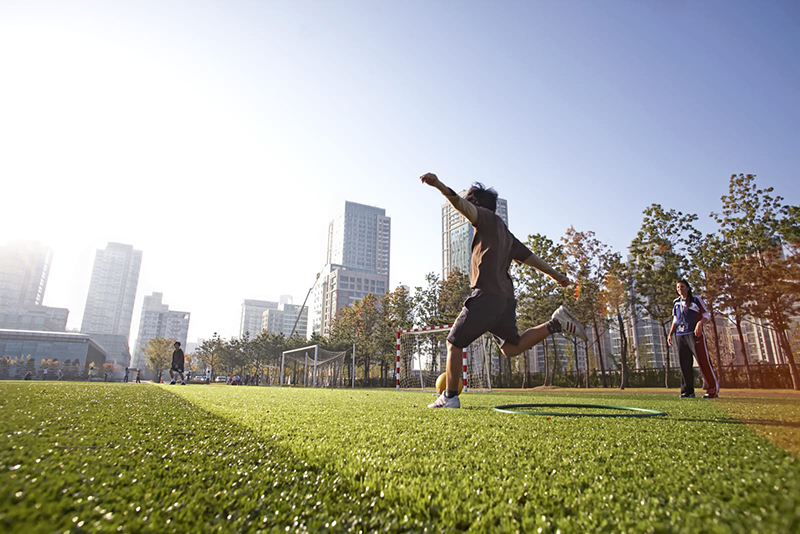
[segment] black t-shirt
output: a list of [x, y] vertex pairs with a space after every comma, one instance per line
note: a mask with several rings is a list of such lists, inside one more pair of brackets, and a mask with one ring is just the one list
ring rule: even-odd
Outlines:
[[512, 260], [523, 262], [532, 255], [531, 251], [510, 232], [501, 218], [495, 213], [483, 207], [477, 207], [478, 214], [472, 245], [470, 281], [471, 287], [510, 298], [514, 297], [513, 283], [508, 272]]
[[172, 366], [178, 366], [182, 367], [184, 363], [184, 354], [182, 349], [178, 348], [173, 352], [172, 359]]

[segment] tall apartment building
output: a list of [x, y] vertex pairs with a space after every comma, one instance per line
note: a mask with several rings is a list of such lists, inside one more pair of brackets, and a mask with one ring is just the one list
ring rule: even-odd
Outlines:
[[307, 337], [308, 323], [308, 307], [304, 307], [287, 302], [279, 305], [279, 309], [269, 309], [263, 312], [262, 321], [262, 331], [270, 333], [282, 334], [287, 337], [291, 336], [293, 331], [296, 336]]
[[352, 269], [370, 273], [385, 275], [388, 281], [390, 265], [390, 245], [391, 219], [385, 215], [384, 209], [346, 201], [344, 213], [329, 223], [327, 254], [327, 264], [336, 264]]
[[360, 300], [370, 293], [381, 299], [389, 289], [388, 278], [382, 275], [353, 270], [334, 264], [325, 267], [315, 287], [311, 308], [312, 321], [310, 327], [312, 333], [321, 333], [327, 336], [331, 325], [339, 310], [351, 306], [355, 301]]
[[144, 368], [144, 359], [143, 349], [151, 339], [159, 337], [179, 341], [186, 352], [190, 316], [190, 312], [170, 310], [168, 305], [163, 303], [163, 294], [155, 291], [152, 295], [144, 297], [138, 335], [133, 360], [133, 367]]
[[129, 338], [134, 305], [142, 259], [142, 252], [129, 245], [109, 242], [104, 250], [97, 249], [80, 332], [90, 335], [94, 340], [105, 348], [109, 355], [109, 359], [120, 366], [129, 366], [131, 362]]
[[265, 311], [273, 309], [277, 310], [279, 306], [279, 302], [257, 300], [249, 299], [245, 299], [242, 305], [241, 311], [239, 337], [243, 337], [245, 333], [249, 333], [251, 339], [259, 335], [262, 330], [263, 315]]
[[390, 269], [391, 218], [386, 216], [384, 209], [346, 201], [344, 212], [329, 224], [327, 255], [327, 264], [315, 285], [311, 314], [311, 331], [327, 334], [333, 319], [339, 310], [372, 293], [380, 298], [388, 290]]
[[[471, 244], [474, 233], [474, 229], [467, 219], [448, 202], [442, 205], [442, 279], [446, 279], [455, 267], [468, 275], [470, 271]], [[508, 215], [507, 200], [498, 197], [496, 212], [508, 227]], [[458, 193], [462, 198], [466, 196], [467, 191], [463, 190]]]
[[26, 241], [16, 241], [0, 248], [0, 309], [27, 306], [42, 306], [52, 260], [52, 251], [41, 243]]
[[0, 248], [0, 329], [16, 330], [65, 332], [69, 311], [65, 308], [56, 308], [43, 305], [44, 297], [52, 261], [52, 251], [41, 243], [28, 241], [16, 241]]
[[123, 336], [129, 338], [135, 299], [142, 258], [142, 252], [129, 245], [109, 242], [105, 250], [97, 250], [81, 328], [82, 333], [110, 334]]

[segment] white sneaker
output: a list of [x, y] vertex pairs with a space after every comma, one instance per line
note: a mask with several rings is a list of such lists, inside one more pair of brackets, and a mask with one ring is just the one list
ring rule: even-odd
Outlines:
[[588, 341], [588, 338], [582, 324], [579, 322], [565, 306], [561, 305], [552, 315], [552, 319], [556, 320], [561, 324], [563, 332], [575, 335], [584, 341]]
[[175, 385], [176, 383], [175, 379], [174, 381], [173, 379], [170, 383], [170, 385]]
[[437, 400], [432, 403], [428, 405], [428, 408], [460, 408], [460, 402], [458, 394], [456, 397], [447, 398], [443, 392], [442, 394], [438, 396]]

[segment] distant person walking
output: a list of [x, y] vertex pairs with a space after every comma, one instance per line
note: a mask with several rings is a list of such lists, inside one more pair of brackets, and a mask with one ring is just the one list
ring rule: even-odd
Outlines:
[[138, 368], [136, 372], [136, 377], [135, 381], [136, 383], [140, 383], [141, 382], [140, 375], [140, 371]]
[[63, 369], [59, 369], [57, 375], [58, 381], [61, 381], [63, 377]]
[[181, 343], [177, 341], [173, 345], [175, 349], [172, 356], [172, 363], [169, 371], [171, 379], [170, 385], [176, 384], [176, 376], [180, 376], [181, 381], [181, 385], [185, 385], [184, 372], [184, 353], [181, 348]]
[[91, 381], [93, 377], [94, 371], [94, 365], [91, 365], [89, 370], [88, 377], [88, 381]]
[[127, 383], [129, 380], [129, 369], [127, 366], [125, 369], [124, 376], [124, 380], [123, 378], [124, 383]]
[[673, 322], [669, 332], [668, 345], [673, 346], [673, 334], [675, 334], [681, 371], [681, 398], [695, 398], [693, 361], [696, 360], [706, 383], [707, 391], [703, 398], [713, 399], [718, 397], [719, 383], [711, 365], [703, 332], [703, 327], [705, 323], [710, 321], [710, 314], [706, 305], [701, 297], [693, 295], [691, 287], [686, 279], [681, 279], [676, 284], [676, 289], [679, 295], [673, 302]]
[[47, 378], [48, 373], [48, 369], [46, 368], [44, 368], [43, 371], [43, 375], [42, 379], [44, 382]]

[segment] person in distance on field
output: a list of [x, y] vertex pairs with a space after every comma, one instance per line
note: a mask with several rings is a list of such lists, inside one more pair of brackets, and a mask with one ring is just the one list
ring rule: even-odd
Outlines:
[[703, 398], [711, 399], [718, 398], [719, 384], [712, 367], [703, 333], [703, 327], [705, 323], [710, 321], [710, 313], [702, 298], [692, 294], [692, 290], [687, 280], [683, 279], [676, 282], [676, 287], [679, 297], [673, 301], [673, 321], [668, 338], [668, 345], [673, 346], [673, 334], [676, 334], [678, 353], [681, 370], [681, 398], [695, 398], [694, 386], [693, 361], [696, 360], [706, 383], [707, 391]]
[[177, 341], [173, 345], [175, 349], [172, 356], [172, 363], [169, 372], [171, 379], [170, 385], [176, 384], [176, 376], [180, 375], [181, 385], [185, 385], [184, 374], [184, 354], [181, 348], [181, 343]]
[[550, 277], [563, 287], [569, 284], [568, 278], [554, 269], [533, 253], [513, 235], [495, 212], [498, 195], [495, 190], [476, 182], [463, 198], [441, 182], [435, 174], [428, 173], [420, 176], [421, 182], [439, 190], [457, 211], [463, 215], [474, 228], [471, 257], [470, 278], [471, 293], [447, 338], [446, 389], [429, 408], [460, 408], [458, 392], [462, 376], [462, 350], [486, 332], [493, 334], [503, 353], [508, 356], [519, 355], [556, 332], [564, 332], [576, 335], [585, 341], [587, 337], [582, 324], [562, 305], [553, 313], [550, 321], [519, 333], [516, 322], [516, 305], [513, 283], [508, 272], [512, 260], [531, 266]]

